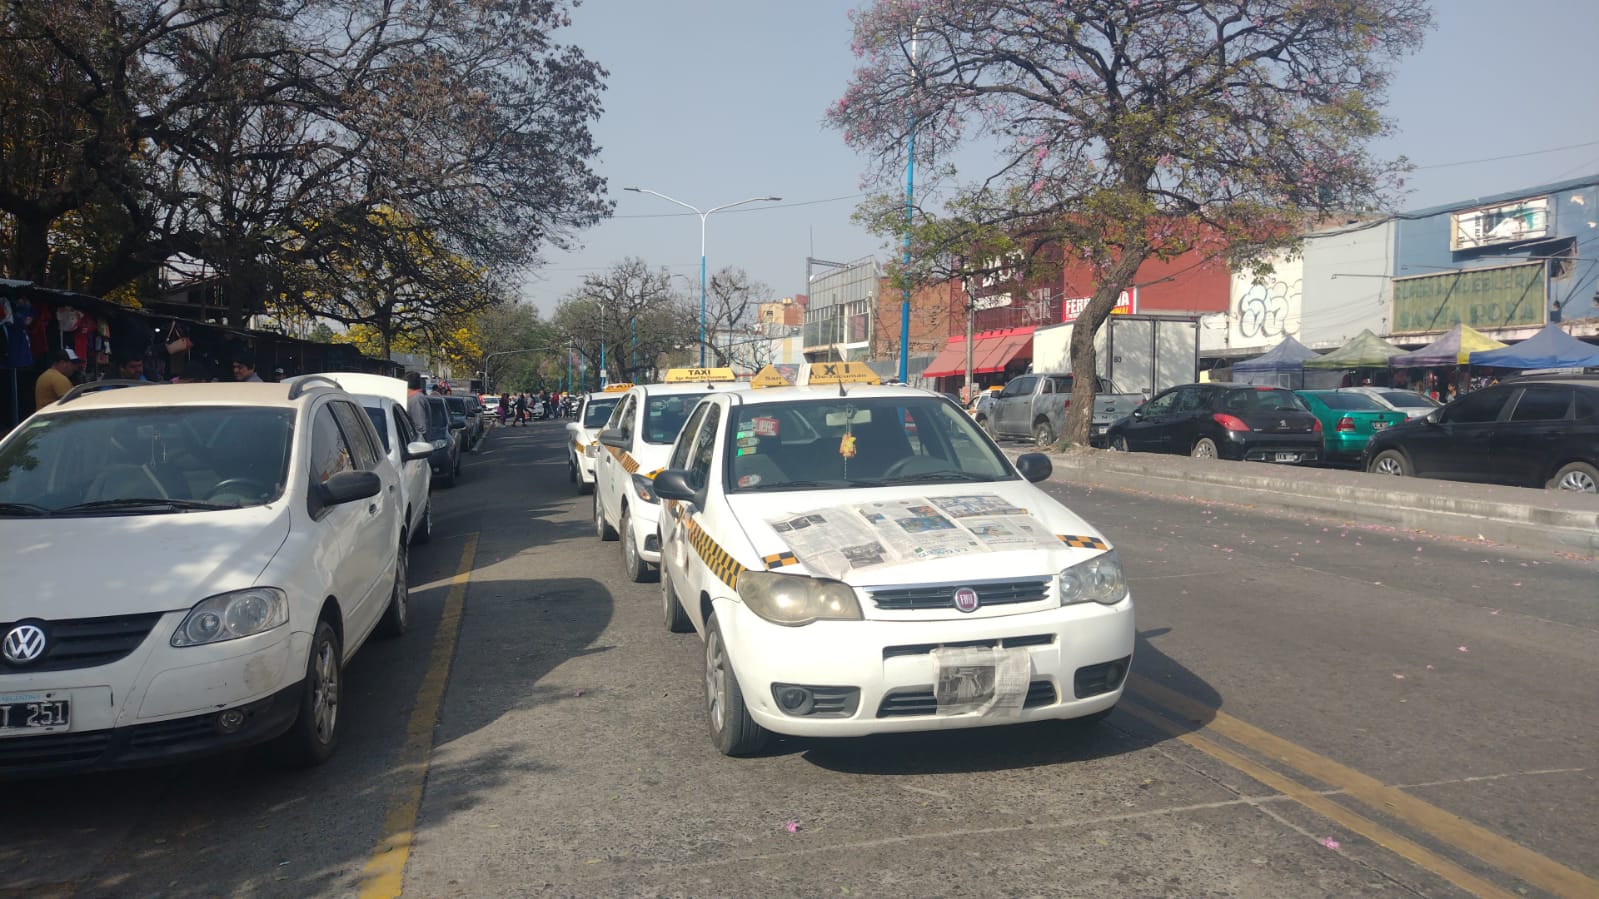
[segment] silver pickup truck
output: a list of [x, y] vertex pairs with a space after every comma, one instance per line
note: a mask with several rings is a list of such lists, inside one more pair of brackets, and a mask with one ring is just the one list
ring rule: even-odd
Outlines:
[[[1072, 389], [1073, 377], [1071, 373], [1036, 373], [1016, 377], [990, 402], [984, 422], [991, 435], [1002, 438], [1031, 438], [1037, 446], [1052, 446], [1064, 429], [1064, 420]], [[1146, 400], [1142, 394], [1122, 394], [1107, 379], [1096, 378], [1096, 394], [1093, 405], [1090, 442], [1098, 446], [1110, 424], [1129, 414]]]

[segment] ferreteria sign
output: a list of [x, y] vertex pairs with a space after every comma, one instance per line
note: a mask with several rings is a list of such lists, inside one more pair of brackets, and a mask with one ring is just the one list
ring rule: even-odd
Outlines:
[[1459, 323], [1476, 329], [1513, 328], [1544, 325], [1545, 321], [1547, 283], [1544, 262], [1468, 270], [1393, 279], [1392, 333], [1444, 331]]

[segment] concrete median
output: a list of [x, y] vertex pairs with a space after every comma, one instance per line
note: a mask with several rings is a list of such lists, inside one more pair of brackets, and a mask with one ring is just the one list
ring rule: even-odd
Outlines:
[[[1599, 558], [1599, 495], [1574, 493], [1428, 479], [1384, 477], [1357, 471], [1188, 458], [1184, 456], [1090, 450], [1050, 454], [1056, 468], [1054, 478], [1070, 483], [1140, 491], [1166, 496], [1234, 503], [1322, 515], [1353, 523], [1389, 526], [1444, 536], [1479, 539], [1525, 548], [1567, 553], [1586, 558]], [[1024, 450], [1010, 447], [1012, 456]]]

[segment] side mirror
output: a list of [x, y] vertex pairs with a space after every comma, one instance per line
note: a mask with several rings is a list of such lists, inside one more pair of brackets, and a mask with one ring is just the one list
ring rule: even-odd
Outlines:
[[382, 488], [382, 481], [377, 473], [370, 471], [345, 471], [334, 475], [317, 487], [323, 507], [345, 504], [378, 495]]
[[1028, 481], [1035, 483], [1048, 479], [1052, 474], [1053, 468], [1052, 463], [1047, 455], [1040, 453], [1025, 453], [1016, 458], [1015, 465], [1019, 473]]
[[402, 460], [408, 462], [429, 457], [433, 451], [433, 445], [427, 441], [417, 440], [406, 445], [402, 453]]
[[612, 429], [608, 428], [601, 431], [599, 435], [599, 440], [603, 445], [624, 449], [630, 448], [630, 441], [620, 429]]
[[1442, 407], [1431, 411], [1426, 415], [1424, 420], [1428, 423], [1433, 425], [1437, 425], [1441, 423], [1441, 417]]
[[693, 488], [688, 479], [688, 472], [684, 470], [666, 470], [657, 474], [653, 482], [653, 488], [657, 496], [661, 498], [694, 503], [698, 508], [703, 508], [705, 498], [703, 492]]
[[1142, 407], [1135, 407], [1131, 414], [1132, 418], [1141, 420], [1144, 416], [1144, 411]]

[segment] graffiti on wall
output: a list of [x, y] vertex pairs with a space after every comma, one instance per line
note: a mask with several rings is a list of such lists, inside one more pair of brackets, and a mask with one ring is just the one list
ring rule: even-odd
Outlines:
[[1262, 284], [1252, 284], [1238, 298], [1235, 314], [1239, 335], [1246, 340], [1270, 340], [1290, 334], [1290, 319], [1293, 307], [1298, 303], [1302, 289], [1302, 282], [1298, 280], [1291, 282], [1275, 279]]

